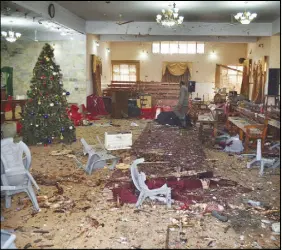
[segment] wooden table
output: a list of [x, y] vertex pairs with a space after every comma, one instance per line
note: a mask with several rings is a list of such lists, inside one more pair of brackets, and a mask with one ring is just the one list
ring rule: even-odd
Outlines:
[[213, 127], [213, 135], [216, 136], [217, 134], [217, 129], [218, 121], [215, 119], [214, 118], [211, 113], [209, 114], [198, 115], [198, 122], [200, 123], [199, 132], [199, 137], [201, 141], [203, 138], [203, 125], [212, 125]]
[[[240, 140], [243, 141], [243, 137], [245, 133], [245, 144], [244, 142], [245, 147], [245, 151], [247, 154], [248, 150], [249, 144], [250, 139], [261, 139], [262, 141], [262, 151], [263, 149], [267, 131], [268, 120], [266, 119], [264, 120], [264, 124], [257, 123], [254, 121], [250, 119], [244, 117], [240, 117], [236, 116], [238, 117], [228, 117], [227, 125], [228, 124], [232, 124], [236, 126], [239, 130], [239, 132]], [[228, 125], [228, 128], [230, 128], [230, 125]]]
[[20, 119], [16, 119], [15, 114], [15, 110], [16, 106], [20, 105], [22, 114], [24, 110], [24, 107], [26, 103], [29, 100], [25, 99], [23, 100], [1, 100], [1, 112], [4, 112], [5, 114], [5, 108], [8, 103], [11, 104], [12, 112], [12, 119], [8, 121], [16, 121]]

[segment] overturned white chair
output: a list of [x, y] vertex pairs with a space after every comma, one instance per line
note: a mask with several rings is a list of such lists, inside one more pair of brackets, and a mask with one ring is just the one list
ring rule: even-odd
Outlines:
[[21, 141], [18, 143], [14, 143], [12, 138], [9, 138], [1, 140], [1, 180], [3, 188], [0, 193], [4, 192], [5, 196], [5, 200], [6, 208], [9, 208], [11, 205], [11, 196], [18, 193], [26, 192], [30, 199], [36, 211], [40, 210], [32, 185], [33, 184], [37, 190], [41, 190], [32, 176], [29, 171], [31, 164], [31, 154], [29, 149], [26, 144]]
[[[132, 163], [130, 168], [131, 172], [131, 176], [134, 184], [137, 189], [140, 193], [136, 204], [136, 208], [139, 208], [142, 204], [144, 200], [148, 197], [153, 200], [158, 200], [166, 203], [168, 208], [171, 208], [171, 202], [172, 204], [171, 195], [171, 188], [169, 188], [166, 183], [161, 187], [159, 188], [150, 190], [146, 184], [145, 183], [146, 179], [146, 175], [143, 172], [139, 173], [137, 166], [139, 164], [143, 162], [144, 162], [144, 158], [141, 158], [136, 160]], [[160, 197], [163, 196], [165, 197]]]
[[107, 167], [107, 161], [111, 161], [111, 165], [108, 167], [111, 169], [113, 169], [116, 165], [119, 159], [119, 158], [110, 154], [108, 154], [106, 150], [100, 151], [95, 151], [92, 146], [88, 145], [86, 141], [82, 137], [81, 142], [83, 146], [83, 151], [84, 155], [88, 154], [88, 160], [86, 165], [84, 166], [82, 166], [80, 162], [76, 159], [77, 163], [81, 166], [80, 167], [84, 168], [85, 172], [89, 174], [90, 176], [93, 171], [93, 170], [105, 167], [106, 165]]

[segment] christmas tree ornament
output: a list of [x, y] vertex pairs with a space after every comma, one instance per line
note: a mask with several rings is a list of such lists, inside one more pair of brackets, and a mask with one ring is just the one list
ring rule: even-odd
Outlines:
[[39, 99], [38, 104], [39, 105], [41, 105], [41, 101]]
[[64, 138], [62, 134], [62, 132], [60, 138], [62, 141]]
[[63, 92], [62, 95], [66, 95], [66, 92]]
[[67, 97], [69, 94], [70, 96], [70, 92], [66, 92]]
[[70, 126], [69, 129], [72, 130], [73, 128], [74, 127]]
[[45, 114], [44, 117], [46, 120], [48, 118], [48, 114]]
[[48, 62], [50, 59], [47, 57], [45, 57], [46, 61]]
[[54, 103], [50, 103], [50, 106], [53, 107], [54, 105]]
[[61, 129], [62, 132], [65, 130], [63, 126]]
[[37, 124], [34, 126], [39, 127], [39, 125]]
[[32, 126], [34, 124], [31, 123], [30, 125]]
[[54, 77], [56, 74], [57, 76], [57, 72], [53, 72]]

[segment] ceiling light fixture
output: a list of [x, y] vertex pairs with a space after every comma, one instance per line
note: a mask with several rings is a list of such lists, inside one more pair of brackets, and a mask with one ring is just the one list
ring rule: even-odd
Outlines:
[[7, 32], [5, 31], [1, 31], [1, 34], [7, 41], [12, 43], [19, 39], [21, 37], [21, 33], [16, 32], [16, 34], [11, 28], [11, 30]]
[[184, 18], [183, 16], [179, 16], [178, 12], [179, 10], [180, 9], [176, 8], [176, 4], [174, 2], [173, 7], [174, 8], [170, 8], [166, 10], [163, 9], [162, 12], [162, 14], [158, 14], [156, 17], [156, 19], [157, 23], [167, 27], [171, 27], [175, 25], [179, 25], [183, 23]]
[[[254, 20], [257, 16], [257, 14], [255, 13], [251, 13], [245, 9], [245, 11], [244, 12], [240, 12], [235, 15], [234, 16], [235, 19], [242, 24], [250, 24], [250, 22]], [[247, 4], [247, 2], [244, 3]]]

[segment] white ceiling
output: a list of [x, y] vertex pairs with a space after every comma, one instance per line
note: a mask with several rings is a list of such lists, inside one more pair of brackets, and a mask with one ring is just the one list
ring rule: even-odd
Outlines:
[[44, 23], [49, 22], [49, 20], [34, 12], [13, 3], [9, 1], [2, 1], [1, 4], [1, 31], [5, 31], [12, 30], [16, 32], [20, 32], [22, 35], [21, 39], [26, 40], [35, 40], [35, 38], [40, 41], [41, 40], [47, 40], [45, 41], [54, 40], [63, 40], [76, 39], [82, 35], [77, 34], [76, 32], [72, 31], [72, 35], [62, 36], [59, 34], [64, 30], [70, 30], [59, 24], [56, 29], [52, 30], [44, 26]]
[[[161, 9], [165, 9], [174, 2], [168, 1], [90, 1], [55, 1], [60, 5], [76, 15], [88, 21], [120, 21], [119, 14], [122, 14], [122, 21], [127, 21], [131, 20], [138, 21], [145, 21], [149, 22], [155, 21], [156, 15], [161, 13]], [[280, 1], [251, 1], [247, 2], [243, 1], [175, 1], [177, 9], [179, 7], [179, 14], [184, 16], [184, 21], [195, 22], [230, 22], [232, 13], [233, 14], [244, 11], [246, 9], [252, 13], [255, 12], [259, 15], [253, 22], [272, 22], [280, 17]]]

